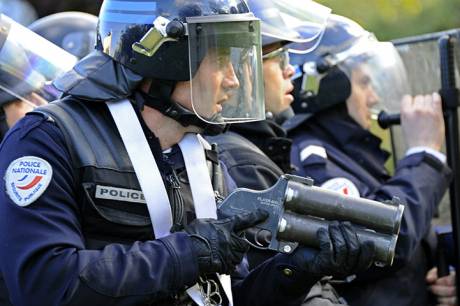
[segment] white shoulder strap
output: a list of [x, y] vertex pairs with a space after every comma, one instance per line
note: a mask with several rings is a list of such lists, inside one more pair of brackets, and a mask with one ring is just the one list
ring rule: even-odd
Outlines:
[[217, 219], [215, 196], [206, 160], [204, 148], [197, 135], [192, 133], [187, 133], [179, 143], [187, 170], [187, 174], [190, 184], [192, 193], [193, 201], [195, 203], [195, 212], [197, 218], [208, 218]]
[[[183, 139], [179, 143], [187, 170], [187, 173], [192, 192], [192, 196], [195, 204], [195, 212], [197, 218], [208, 218], [217, 219], [217, 210], [214, 191], [208, 169], [205, 155], [204, 148], [210, 148], [210, 145], [199, 135], [190, 133], [185, 135]], [[233, 304], [231, 286], [231, 280], [229, 275], [219, 275], [220, 281], [231, 306]], [[193, 288], [195, 290], [199, 288], [192, 287], [189, 290]], [[191, 296], [194, 294], [190, 292], [189, 295]]]
[[161, 238], [169, 235], [173, 222], [170, 204], [167, 192], [157, 165], [136, 114], [131, 103], [127, 100], [116, 102], [107, 102], [108, 106], [122, 139], [131, 161], [146, 201], [154, 232], [156, 238]]
[[[159, 170], [139, 121], [131, 103], [127, 100], [116, 102], [106, 102], [108, 106], [129, 156], [146, 201], [154, 232], [156, 238], [168, 236], [172, 225], [172, 214], [167, 192]], [[204, 147], [211, 147], [201, 136], [191, 133], [184, 136], [179, 145], [181, 149], [187, 171], [188, 178], [190, 183], [195, 210], [197, 218], [217, 218], [215, 198], [204, 151]], [[219, 275], [220, 280], [229, 301], [233, 306], [231, 287], [231, 281], [229, 275]], [[205, 305], [197, 284], [187, 290], [187, 292], [198, 305]]]

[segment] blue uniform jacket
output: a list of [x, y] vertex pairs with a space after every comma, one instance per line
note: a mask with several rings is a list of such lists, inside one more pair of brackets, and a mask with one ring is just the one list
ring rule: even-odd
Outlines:
[[[53, 121], [37, 114], [26, 116], [8, 133], [0, 147], [0, 269], [9, 292], [10, 299], [15, 306], [94, 305], [148, 305], [155, 304], [197, 282], [199, 273], [197, 261], [193, 253], [190, 236], [180, 231], [167, 237], [153, 240], [140, 240], [125, 244], [111, 243], [98, 250], [86, 248], [81, 221], [83, 212], [78, 202], [77, 180], [63, 134]], [[280, 253], [248, 273], [247, 264], [240, 265], [233, 276], [233, 288], [235, 305], [299, 305], [311, 284], [315, 282], [298, 273], [287, 276], [282, 272], [284, 268], [292, 266], [290, 257]], [[70, 83], [70, 91], [76, 96], [88, 94], [87, 98], [96, 97], [102, 102], [109, 96], [120, 98], [130, 90], [121, 85], [129, 72], [112, 73], [114, 69], [120, 69], [104, 54], [96, 52], [81, 62], [63, 81]], [[53, 172], [49, 185], [41, 196], [32, 203], [24, 207], [15, 204], [5, 190], [5, 173], [12, 161], [25, 156], [34, 156], [47, 161]], [[107, 76], [120, 77], [120, 80], [111, 80]], [[126, 89], [123, 94], [113, 90]]]
[[[53, 177], [45, 193], [33, 203], [26, 207], [16, 206], [5, 192], [5, 180], [0, 182], [0, 265], [13, 305], [146, 305], [181, 290], [197, 281], [198, 273], [197, 263], [192, 252], [190, 239], [187, 234], [179, 232], [164, 238], [148, 241], [137, 241], [130, 245], [110, 244], [102, 250], [86, 250], [79, 218], [82, 213], [76, 199], [72, 165], [64, 143], [63, 136], [54, 124], [39, 116], [31, 115], [19, 122], [8, 135], [0, 148], [0, 177], [4, 177], [8, 165], [17, 158], [24, 156], [36, 156], [47, 160], [53, 169]], [[297, 304], [304, 294], [307, 281], [301, 275], [283, 276], [282, 268], [290, 265], [288, 256], [280, 255], [263, 264], [249, 274], [245, 265], [240, 266], [234, 277], [234, 293], [236, 305], [275, 305], [282, 302]]]
[[[451, 171], [439, 161], [427, 153], [419, 153], [407, 156], [398, 162], [394, 175], [390, 177], [384, 168], [384, 163], [390, 154], [380, 149], [380, 140], [354, 122], [342, 109], [316, 115], [294, 128], [287, 123], [293, 142], [290, 161], [297, 167], [297, 175], [312, 177], [318, 186], [334, 178], [345, 178], [352, 182], [361, 197], [382, 201], [389, 200], [394, 196], [399, 197], [405, 205], [405, 209], [396, 250], [395, 262], [392, 268], [380, 269], [373, 269], [362, 277], [363, 282], [355, 281], [342, 292], [350, 304], [362, 305], [416, 305], [417, 295], [425, 296], [423, 273], [423, 266], [409, 268], [411, 262], [424, 262], [420, 257], [420, 245], [423, 238], [430, 228], [430, 223], [436, 208], [450, 183]], [[419, 273], [417, 281], [412, 277]], [[415, 280], [419, 283], [418, 289]], [[402, 267], [407, 268], [398, 271]]]

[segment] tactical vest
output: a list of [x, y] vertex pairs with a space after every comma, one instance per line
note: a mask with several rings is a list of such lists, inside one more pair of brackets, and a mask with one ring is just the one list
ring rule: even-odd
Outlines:
[[[105, 103], [85, 102], [69, 97], [62, 100], [37, 109], [35, 112], [46, 116], [57, 124], [64, 136], [72, 161], [76, 195], [80, 210], [82, 228], [87, 249], [100, 249], [111, 243], [131, 244], [135, 241], [144, 241], [154, 239], [151, 222], [146, 204], [137, 178], [127, 152], [112, 118]], [[175, 225], [178, 229], [195, 218], [191, 192], [186, 172], [183, 165], [173, 165], [174, 173], [166, 175], [162, 174], [173, 210], [173, 214]], [[217, 155], [214, 151], [206, 150], [208, 166], [216, 194], [226, 196], [227, 192]], [[184, 204], [180, 209], [174, 209], [175, 205], [178, 201]], [[175, 218], [179, 215], [184, 218]]]

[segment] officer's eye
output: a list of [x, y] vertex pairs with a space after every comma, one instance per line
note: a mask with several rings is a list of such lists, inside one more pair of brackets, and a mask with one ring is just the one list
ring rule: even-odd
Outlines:
[[360, 77], [358, 84], [363, 88], [365, 88], [371, 85], [371, 78], [369, 76], [365, 76], [361, 78]]

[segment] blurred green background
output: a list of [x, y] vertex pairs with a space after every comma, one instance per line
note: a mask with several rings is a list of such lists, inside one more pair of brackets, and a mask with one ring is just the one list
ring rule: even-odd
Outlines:
[[348, 17], [356, 21], [369, 31], [374, 32], [379, 40], [389, 40], [404, 37], [456, 28], [460, 28], [460, 0], [369, 0], [365, 1], [361, 0], [316, 0], [320, 3], [330, 7], [334, 13]]

